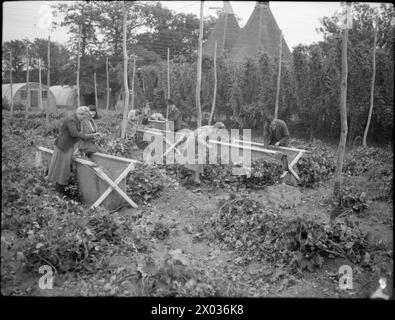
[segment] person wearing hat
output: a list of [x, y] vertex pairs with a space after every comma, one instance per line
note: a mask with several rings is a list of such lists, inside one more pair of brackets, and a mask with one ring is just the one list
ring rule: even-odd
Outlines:
[[[81, 129], [83, 134], [89, 134], [98, 133], [97, 126], [94, 120], [94, 119], [98, 119], [98, 115], [97, 110], [95, 105], [89, 105], [88, 107], [89, 109], [90, 117], [81, 121]], [[103, 151], [93, 142], [95, 141], [91, 139], [89, 140], [80, 140], [77, 148], [84, 154], [89, 158], [93, 153]]]
[[81, 126], [82, 121], [91, 117], [90, 111], [88, 107], [85, 106], [77, 108], [76, 112], [68, 116], [64, 119], [60, 128], [59, 134], [54, 143], [54, 151], [49, 166], [47, 180], [56, 184], [56, 190], [61, 193], [64, 193], [67, 184], [71, 173], [71, 162], [74, 150], [78, 142], [82, 140], [85, 141], [94, 139], [97, 133], [82, 133]]

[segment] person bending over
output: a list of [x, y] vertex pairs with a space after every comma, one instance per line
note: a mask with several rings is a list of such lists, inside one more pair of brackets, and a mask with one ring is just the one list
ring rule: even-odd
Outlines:
[[265, 116], [264, 133], [264, 143], [268, 145], [281, 146], [288, 146], [290, 137], [288, 129], [284, 121], [279, 119], [275, 119], [270, 115]]

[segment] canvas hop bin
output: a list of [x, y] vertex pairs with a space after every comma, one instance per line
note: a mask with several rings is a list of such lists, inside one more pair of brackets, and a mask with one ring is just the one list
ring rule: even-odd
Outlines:
[[[94, 208], [100, 205], [109, 210], [115, 210], [126, 202], [135, 208], [139, 207], [126, 195], [126, 177], [129, 172], [134, 169], [135, 165], [138, 161], [131, 159], [124, 158], [101, 153], [94, 153], [91, 157], [94, 162], [79, 158], [74, 158], [74, 163], [76, 166], [76, 171], [79, 188], [83, 203], [84, 203]], [[49, 165], [53, 150], [42, 147], [38, 147], [36, 158], [36, 166], [41, 166], [43, 155]]]

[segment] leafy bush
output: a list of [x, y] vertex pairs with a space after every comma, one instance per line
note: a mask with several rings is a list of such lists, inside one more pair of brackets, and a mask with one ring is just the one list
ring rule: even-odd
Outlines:
[[151, 167], [147, 165], [138, 165], [138, 167], [129, 174], [127, 180], [127, 193], [135, 202], [140, 203], [144, 203], [149, 201], [158, 197], [160, 193], [164, 188], [166, 177], [155, 167]]
[[341, 195], [340, 204], [343, 208], [350, 209], [355, 212], [359, 213], [368, 208], [366, 196], [365, 192], [359, 192], [359, 191], [352, 188], [344, 187], [342, 191], [341, 190]]
[[232, 186], [246, 188], [244, 187], [253, 188], [260, 188], [278, 183], [282, 172], [282, 165], [264, 160], [253, 161], [249, 170], [249, 175], [243, 175], [241, 176], [233, 174], [234, 165], [208, 165], [204, 166], [204, 171], [202, 175], [202, 182], [218, 187], [226, 188]]
[[[372, 170], [376, 173], [376, 168], [380, 168], [386, 163], [392, 163], [393, 154], [389, 151], [384, 150], [380, 148], [368, 147], [359, 147], [346, 154], [343, 169], [346, 174], [353, 176], [359, 176], [367, 173]], [[383, 175], [389, 175], [392, 170], [384, 170], [380, 173]]]
[[318, 187], [319, 183], [325, 181], [330, 175], [334, 173], [335, 168], [335, 164], [334, 159], [332, 154], [326, 150], [316, 150], [315, 152], [304, 157], [299, 160], [296, 166], [298, 170], [300, 178], [301, 178], [300, 185], [304, 187]]
[[219, 202], [219, 210], [206, 224], [207, 234], [210, 238], [213, 233], [215, 238], [237, 251], [249, 260], [256, 259], [263, 259], [288, 265], [291, 270], [295, 270], [295, 268], [312, 270], [316, 267], [321, 267], [325, 257], [332, 258], [338, 256], [349, 259], [355, 263], [363, 263], [364, 256], [376, 246], [368, 242], [366, 234], [362, 232], [356, 224], [348, 220], [344, 223], [339, 222], [333, 225], [328, 225], [307, 217], [286, 218], [269, 208], [265, 208], [262, 204], [246, 197], [233, 198], [229, 200]]
[[[95, 255], [101, 248], [103, 244], [111, 243], [118, 244], [121, 238], [118, 232], [119, 227], [115, 219], [102, 209], [90, 211], [86, 211], [80, 206], [75, 206], [73, 212], [54, 212], [47, 223], [41, 230], [31, 234], [25, 243], [23, 249], [23, 253], [26, 259], [26, 266], [29, 268], [37, 268], [43, 264], [48, 263], [59, 272], [82, 271], [92, 271], [92, 264]], [[70, 202], [66, 205], [70, 209]]]
[[126, 157], [132, 153], [134, 146], [133, 142], [120, 138], [113, 138], [106, 136], [102, 134], [101, 136], [95, 139], [95, 141], [97, 145], [98, 146], [104, 150], [104, 152], [113, 155], [122, 156]]
[[279, 182], [281, 174], [283, 173], [282, 164], [260, 160], [252, 163], [251, 169], [252, 168], [250, 177], [245, 177], [243, 181], [250, 187], [265, 186], [273, 185]]

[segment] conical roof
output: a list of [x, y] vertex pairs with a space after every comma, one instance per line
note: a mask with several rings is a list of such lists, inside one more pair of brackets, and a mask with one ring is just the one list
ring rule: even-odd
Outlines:
[[[243, 29], [242, 28], [239, 35], [233, 46], [230, 56], [233, 60], [241, 60], [246, 57], [255, 55], [260, 48], [271, 57], [278, 57], [279, 51], [279, 44], [281, 32], [270, 9], [268, 2], [258, 1], [247, 23]], [[282, 49], [282, 59], [285, 61], [291, 61], [291, 54], [283, 36]]]
[[206, 55], [213, 56], [214, 54], [215, 41], [217, 41], [217, 57], [230, 52], [240, 32], [240, 28], [233, 11], [229, 1], [223, 1], [223, 9], [215, 25], [206, 42], [203, 47], [203, 54]]

